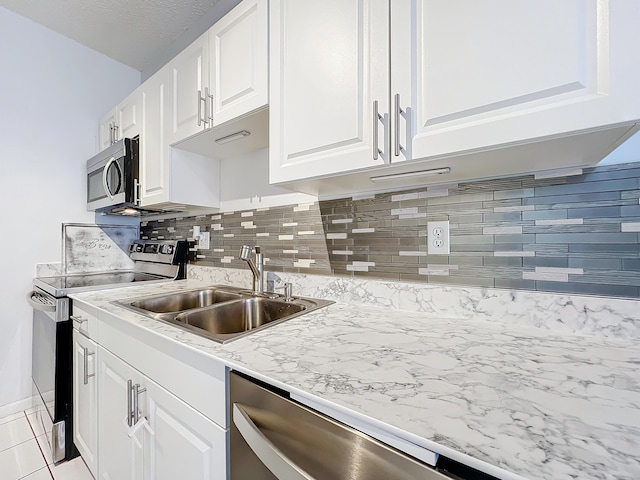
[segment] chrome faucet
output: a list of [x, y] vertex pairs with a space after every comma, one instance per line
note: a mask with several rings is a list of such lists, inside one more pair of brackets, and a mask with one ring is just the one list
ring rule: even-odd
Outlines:
[[264, 259], [259, 246], [255, 246], [255, 264], [250, 257], [252, 251], [251, 246], [243, 245], [240, 252], [239, 259], [247, 263], [253, 274], [253, 290], [255, 294], [263, 294], [264, 272]]

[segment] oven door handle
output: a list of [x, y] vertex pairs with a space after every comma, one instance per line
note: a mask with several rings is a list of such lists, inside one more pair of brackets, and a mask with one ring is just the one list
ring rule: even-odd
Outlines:
[[313, 477], [303, 470], [290, 459], [260, 431], [241, 404], [233, 403], [233, 421], [241, 435], [252, 450], [261, 461], [277, 478], [281, 478], [289, 480], [315, 480]]
[[38, 292], [32, 291], [26, 295], [27, 302], [33, 309], [45, 312], [56, 312], [56, 305], [50, 305], [39, 302], [33, 299], [33, 295]]

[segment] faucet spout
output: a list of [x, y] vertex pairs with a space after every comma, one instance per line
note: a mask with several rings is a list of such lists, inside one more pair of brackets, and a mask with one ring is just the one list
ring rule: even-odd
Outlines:
[[239, 259], [246, 262], [253, 274], [253, 289], [255, 294], [263, 294], [263, 280], [264, 264], [263, 255], [260, 251], [260, 247], [256, 246], [255, 248], [256, 254], [256, 260], [255, 264], [250, 258], [251, 252], [251, 246], [243, 245], [240, 252]]
[[250, 246], [244, 245], [243, 245], [241, 249], [241, 251], [239, 255], [239, 259], [245, 261], [249, 260], [252, 250]]

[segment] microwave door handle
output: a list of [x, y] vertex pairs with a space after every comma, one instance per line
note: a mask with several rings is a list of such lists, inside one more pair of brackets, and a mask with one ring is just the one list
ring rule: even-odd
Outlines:
[[315, 479], [303, 470], [290, 459], [263, 434], [255, 424], [241, 404], [237, 403], [233, 403], [233, 422], [244, 439], [251, 449], [265, 466], [278, 478], [284, 478], [290, 480], [313, 480]]
[[133, 202], [135, 206], [140, 206], [141, 203], [140, 198], [141, 185], [139, 181], [136, 179], [133, 180], [134, 186], [134, 198]]
[[111, 157], [104, 167], [103, 170], [103, 177], [102, 175], [103, 186], [104, 190], [108, 197], [112, 200], [114, 199], [114, 196], [110, 190], [107, 181], [107, 177], [110, 166], [116, 161], [115, 157]]

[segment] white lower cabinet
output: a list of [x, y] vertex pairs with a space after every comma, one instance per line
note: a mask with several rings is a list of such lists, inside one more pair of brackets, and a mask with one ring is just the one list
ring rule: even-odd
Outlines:
[[140, 372], [102, 347], [98, 347], [98, 381], [100, 396], [98, 412], [98, 426], [99, 478], [104, 480], [151, 479], [157, 480], [178, 478], [222, 480], [227, 478], [227, 432]]
[[94, 477], [100, 480], [172, 480], [178, 478], [193, 480], [226, 480], [228, 475], [228, 418], [226, 408], [226, 368], [223, 364], [171, 342], [160, 341], [132, 323], [102, 314], [90, 305], [74, 299], [73, 308], [74, 329], [73, 336], [74, 442]]
[[[142, 449], [134, 447], [134, 440], [128, 437], [129, 427], [127, 423], [127, 416], [132, 400], [128, 386], [128, 379], [137, 384], [142, 380], [142, 376], [133, 368], [104, 349], [98, 348], [98, 381], [100, 388], [100, 403], [98, 413], [98, 419], [99, 439], [98, 443], [99, 461], [98, 471], [100, 479], [109, 480], [128, 480], [143, 478], [142, 455]], [[142, 438], [142, 431], [138, 437]]]
[[183, 402], [153, 382], [146, 382], [146, 403], [142, 413], [147, 419], [154, 434], [146, 434], [147, 456], [143, 478], [147, 480], [172, 480], [180, 478], [199, 480], [226, 480], [227, 440], [227, 432]]
[[73, 397], [74, 413], [73, 436], [74, 442], [86, 464], [93, 475], [97, 476], [97, 449], [98, 445], [97, 420], [97, 379], [95, 375], [96, 369], [96, 358], [97, 344], [85, 336], [76, 329], [73, 329]]

